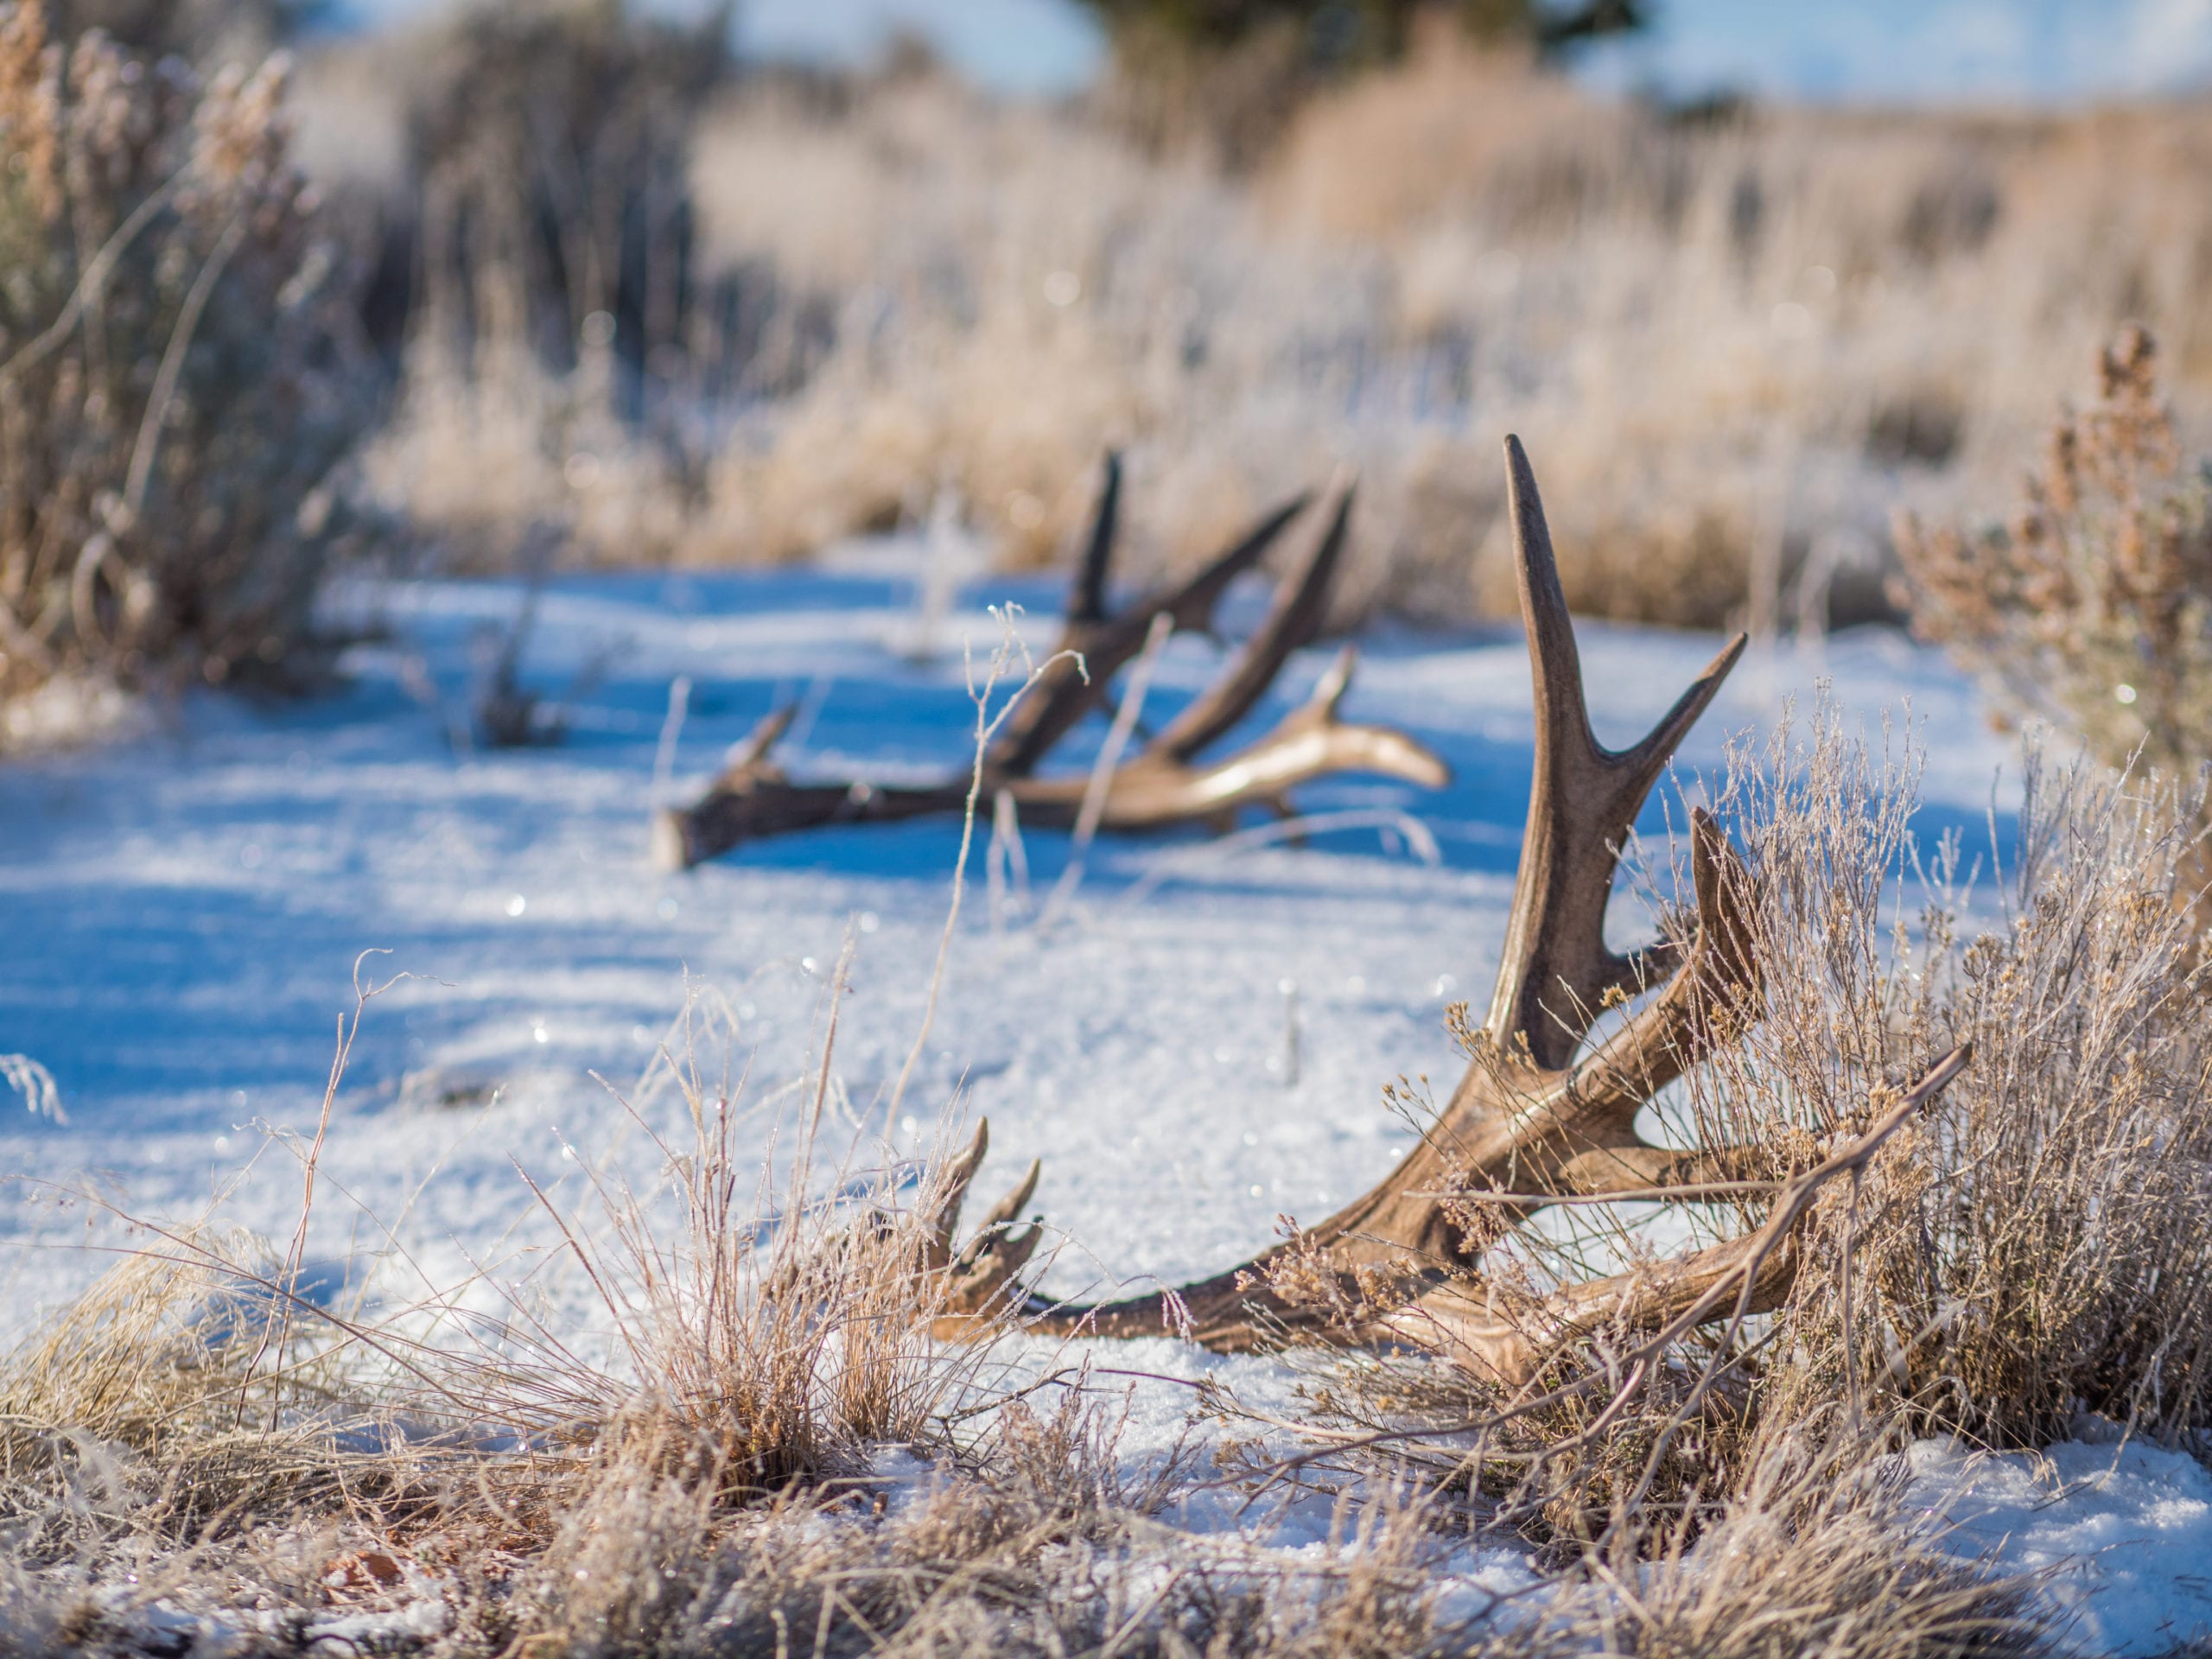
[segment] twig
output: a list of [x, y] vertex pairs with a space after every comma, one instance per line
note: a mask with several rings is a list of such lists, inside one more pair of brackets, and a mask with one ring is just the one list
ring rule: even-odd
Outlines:
[[1067, 861], [1044, 906], [1037, 924], [1039, 933], [1047, 931], [1064, 913], [1083, 877], [1087, 852], [1096, 835], [1111, 789], [1112, 779], [1138, 721], [1156, 663], [1175, 625], [1172, 615], [1163, 611], [1152, 619], [1141, 652], [1130, 671], [1128, 683], [1088, 779], [1071, 838]]
[[[367, 1002], [397, 982], [398, 978], [364, 988], [360, 977], [361, 964], [372, 955], [389, 955], [387, 950], [365, 950], [355, 960], [353, 982], [357, 999], [349, 1020], [341, 1015], [339, 1024], [339, 1039], [320, 1112], [316, 1131], [305, 1158], [300, 1215], [283, 1269], [283, 1313], [276, 1343], [280, 1364], [290, 1338], [292, 1310], [298, 1299], [297, 1284], [313, 1205], [316, 1170], [334, 1107], [334, 1103]], [[240, 1382], [239, 1420], [243, 1420], [245, 1386], [269, 1351], [270, 1332], [264, 1321], [253, 1359], [246, 1368]], [[274, 1430], [281, 1391], [272, 1391], [270, 1427]]]
[[155, 215], [169, 202], [183, 181], [181, 168], [146, 197], [121, 224], [90, 261], [60, 314], [49, 327], [0, 365], [0, 390], [4, 388], [45, 359], [71, 333], [90, 304], [100, 297], [117, 262]]
[[652, 791], [658, 801], [670, 785], [679, 737], [687, 715], [692, 682], [688, 675], [678, 675], [670, 683], [666, 711], [657, 743], [653, 772]]
[[[976, 706], [976, 738], [970, 781], [963, 805], [962, 835], [953, 876], [951, 899], [932, 969], [923, 1021], [891, 1093], [885, 1116], [887, 1138], [932, 1028], [964, 889], [965, 868], [972, 846], [976, 810], [983, 785], [988, 751], [992, 738], [1021, 698], [1054, 664], [1066, 658], [1084, 672], [1081, 653], [1061, 651], [1040, 664], [1031, 664], [1027, 651], [1013, 626], [1019, 607], [990, 609], [1001, 626], [1001, 639], [990, 659], [981, 690], [976, 689], [971, 643], [964, 650], [970, 696]], [[994, 715], [989, 709], [989, 696], [1018, 655], [1027, 668], [1025, 678]]]

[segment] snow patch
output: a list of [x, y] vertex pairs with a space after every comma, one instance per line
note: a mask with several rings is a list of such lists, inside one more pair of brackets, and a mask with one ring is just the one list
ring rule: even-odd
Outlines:
[[2125, 1656], [2164, 1655], [2212, 1641], [2212, 1475], [2190, 1455], [2136, 1441], [2109, 1445], [2069, 1440], [2036, 1454], [1990, 1455], [1940, 1440], [1918, 1442], [1907, 1452], [1910, 1507], [1946, 1526], [1937, 1542], [1953, 1554], [2042, 1575], [2043, 1592], [2071, 1622], [2069, 1639], [2078, 1651]]

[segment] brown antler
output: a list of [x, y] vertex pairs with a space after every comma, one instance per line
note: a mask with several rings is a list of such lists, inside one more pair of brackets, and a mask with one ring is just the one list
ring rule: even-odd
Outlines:
[[956, 1321], [967, 1322], [994, 1313], [1035, 1251], [1042, 1236], [1042, 1227], [1034, 1224], [1016, 1232], [1013, 1224], [1033, 1192], [1042, 1166], [1033, 1159], [1024, 1179], [987, 1214], [965, 1247], [955, 1253], [954, 1244], [966, 1193], [988, 1149], [988, 1119], [981, 1119], [968, 1146], [938, 1173], [929, 1202], [925, 1269], [939, 1281], [942, 1301]]
[[[1338, 716], [1356, 658], [1346, 651], [1306, 703], [1248, 747], [1211, 762], [1198, 758], [1255, 709], [1294, 652], [1317, 637], [1347, 538], [1351, 493], [1348, 482], [1333, 490], [1312, 548], [1261, 626], [1217, 683], [1107, 779], [1097, 820], [1103, 829], [1148, 830], [1194, 822], [1222, 824], [1247, 804], [1287, 811], [1287, 791], [1316, 777], [1343, 772], [1378, 772], [1433, 788], [1449, 781], [1444, 763], [1409, 736], [1393, 728], [1348, 723]], [[1036, 766], [1084, 715], [1107, 700], [1111, 677], [1138, 654], [1162, 617], [1172, 629], [1205, 631], [1228, 584], [1257, 562], [1309, 505], [1304, 495], [1274, 510], [1192, 577], [1150, 594], [1116, 616], [1104, 610], [1121, 487], [1118, 459], [1110, 454], [1055, 654], [1004, 722], [984, 757], [984, 791], [1007, 794], [1032, 823], [1071, 827], [1081, 816], [1091, 781], [1086, 775], [1038, 778]], [[972, 785], [966, 775], [921, 785], [874, 785], [862, 779], [794, 783], [770, 757], [791, 716], [784, 710], [761, 722], [697, 802], [656, 818], [655, 855], [665, 868], [688, 868], [750, 840], [825, 823], [880, 822], [962, 811]]]
[[1143, 649], [1155, 618], [1165, 614], [1177, 631], [1209, 632], [1219, 600], [1235, 578], [1254, 567], [1311, 500], [1302, 493], [1268, 512], [1239, 539], [1184, 582], [1154, 591], [1115, 617], [1106, 612], [1108, 584], [1117, 535], [1122, 477], [1120, 456], [1110, 450], [1104, 460], [1101, 486], [1071, 591], [1059, 638], [1035, 685], [1007, 717], [988, 754], [990, 766], [1009, 777], [1026, 777], [1085, 715], [1105, 701], [1113, 677]]
[[[1745, 647], [1743, 635], [1731, 640], [1644, 741], [1620, 753], [1599, 747], [1590, 730], [1575, 642], [1535, 481], [1518, 440], [1507, 439], [1509, 497], [1519, 588], [1530, 650], [1537, 731], [1530, 810], [1497, 985], [1465, 1075], [1421, 1142], [1377, 1185], [1332, 1217], [1236, 1268], [1179, 1289], [1097, 1306], [1028, 1306], [1036, 1326], [1109, 1336], [1185, 1334], [1214, 1349], [1236, 1350], [1346, 1327], [1345, 1308], [1370, 1306], [1377, 1273], [1420, 1300], [1393, 1316], [1353, 1319], [1354, 1330], [1400, 1339], [1427, 1331], [1433, 1344], [1507, 1377], [1524, 1376], [1551, 1344], [1600, 1319], [1660, 1325], [1705, 1303], [1716, 1285], [1745, 1279], [1749, 1302], [1764, 1305], [1789, 1278], [1789, 1251], [1726, 1245], [1635, 1275], [1591, 1282], [1500, 1310], [1478, 1268], [1488, 1245], [1542, 1205], [1590, 1195], [1688, 1197], [1772, 1167], [1762, 1148], [1680, 1151], [1647, 1144], [1634, 1128], [1638, 1109], [1754, 1014], [1758, 978], [1748, 939], [1746, 873], [1716, 823], [1700, 810], [1691, 817], [1696, 932], [1651, 1000], [1600, 1043], [1577, 1058], [1597, 1014], [1614, 997], [1646, 989], [1675, 950], [1663, 946], [1624, 958], [1604, 945], [1603, 924], [1620, 848], [1668, 756], [1707, 705]], [[1491, 1224], [1471, 1237], [1454, 1219], [1453, 1194], [1479, 1194]], [[1294, 1277], [1305, 1289], [1335, 1280], [1335, 1294], [1286, 1296], [1277, 1286]], [[1295, 597], [1276, 607], [1286, 636], [1297, 632]], [[1929, 1077], [1931, 1094], [1957, 1069], [1950, 1065]], [[988, 1299], [1007, 1294], [1001, 1283], [969, 1288]]]

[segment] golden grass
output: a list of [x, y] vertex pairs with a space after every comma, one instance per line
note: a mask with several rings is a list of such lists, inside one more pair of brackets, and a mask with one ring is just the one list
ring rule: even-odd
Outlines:
[[[1706, 125], [1675, 123], [1439, 35], [1410, 61], [1307, 102], [1249, 172], [1138, 147], [1095, 111], [995, 104], [925, 68], [825, 87], [764, 79], [725, 94], [690, 138], [700, 316], [674, 361], [641, 383], [658, 423], [581, 433], [571, 413], [599, 396], [466, 355], [420, 363], [379, 477], [433, 526], [527, 517], [571, 527], [586, 557], [750, 563], [804, 557], [837, 537], [921, 521], [947, 499], [1009, 566], [1048, 560], [1079, 520], [1088, 472], [1109, 443], [1129, 452], [1135, 575], [1198, 558], [1262, 503], [1352, 462], [1364, 482], [1348, 607], [1445, 620], [1510, 609], [1494, 444], [1514, 429], [1546, 455], [1567, 597], [1585, 613], [1680, 624], [1781, 626], [1879, 612], [1892, 508], [1946, 512], [2000, 485], [2077, 363], [2125, 319], [2145, 321], [2167, 342], [2171, 388], [2184, 431], [2212, 418], [2212, 326], [2196, 176], [2212, 156], [2212, 117], [2188, 104], [2063, 116], [1834, 113], [1777, 107]], [[496, 488], [467, 439], [482, 410], [485, 460], [528, 454]]]

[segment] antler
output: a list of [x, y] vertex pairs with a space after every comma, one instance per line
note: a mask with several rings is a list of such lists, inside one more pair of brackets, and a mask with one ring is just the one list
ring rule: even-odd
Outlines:
[[1235, 578], [1254, 567], [1312, 499], [1303, 492], [1267, 513], [1242, 537], [1186, 581], [1147, 594], [1116, 617], [1106, 613], [1107, 592], [1118, 527], [1122, 465], [1117, 451], [1104, 457], [1101, 486], [1071, 590], [1060, 636], [1038, 682], [1007, 718], [986, 757], [990, 766], [1009, 777], [1026, 777], [1086, 714], [1106, 701], [1111, 679], [1143, 649], [1155, 617], [1166, 615], [1176, 631], [1210, 632], [1217, 603]]
[[925, 1268], [938, 1281], [944, 1319], [962, 1325], [1003, 1310], [1007, 1292], [1038, 1247], [1044, 1230], [1038, 1223], [1015, 1232], [1012, 1226], [1034, 1192], [1042, 1166], [1033, 1159], [1023, 1179], [986, 1215], [966, 1246], [956, 1254], [953, 1247], [966, 1194], [988, 1149], [988, 1118], [980, 1120], [969, 1144], [939, 1172], [930, 1205]]
[[1534, 1378], [1553, 1355], [1600, 1329], [1648, 1333], [1643, 1352], [1647, 1357], [1709, 1319], [1767, 1313], [1781, 1304], [1793, 1282], [1797, 1263], [1794, 1235], [1821, 1188], [1838, 1176], [1861, 1168], [1893, 1134], [1929, 1106], [1971, 1060], [1971, 1044], [1954, 1048], [1855, 1139], [1782, 1185], [1765, 1223], [1752, 1233], [1702, 1249], [1599, 1279], [1570, 1284], [1543, 1296], [1500, 1295], [1495, 1286], [1485, 1286], [1480, 1300], [1468, 1285], [1446, 1285], [1373, 1325], [1364, 1335], [1407, 1338], [1445, 1354], [1463, 1366], [1510, 1386]]
[[[1478, 1269], [1488, 1244], [1544, 1205], [1589, 1195], [1677, 1197], [1772, 1167], [1763, 1148], [1681, 1151], [1649, 1145], [1635, 1130], [1638, 1109], [1755, 1015], [1758, 972], [1748, 939], [1748, 875], [1717, 823], [1700, 809], [1690, 823], [1697, 928], [1686, 950], [1661, 946], [1625, 958], [1605, 948], [1602, 928], [1620, 848], [1669, 755], [1709, 703], [1745, 645], [1740, 633], [1725, 647], [1645, 739], [1623, 753], [1605, 750], [1591, 733], [1574, 638], [1535, 484], [1518, 440], [1507, 439], [1506, 459], [1518, 585], [1531, 656], [1537, 732], [1530, 810], [1497, 985], [1465, 1072], [1433, 1126], [1383, 1180], [1332, 1216], [1238, 1268], [1180, 1289], [1096, 1306], [1028, 1306], [1036, 1326], [1116, 1337], [1180, 1333], [1218, 1350], [1239, 1350], [1343, 1326], [1344, 1307], [1369, 1305], [1376, 1273], [1414, 1291], [1458, 1274], [1409, 1313], [1367, 1331], [1402, 1338], [1419, 1328], [1500, 1375], [1520, 1375], [1554, 1336], [1606, 1319], [1665, 1319], [1694, 1306], [1747, 1259], [1733, 1245], [1675, 1262], [1633, 1283], [1598, 1281], [1498, 1315]], [[1656, 969], [1675, 953], [1681, 959], [1649, 1002], [1588, 1053], [1577, 1057], [1598, 1014], [1613, 996], [1649, 988]], [[1480, 1193], [1495, 1224], [1470, 1237], [1454, 1219], [1453, 1193]], [[1760, 1254], [1753, 1300], [1787, 1283], [1787, 1251]], [[1289, 1269], [1304, 1282], [1335, 1280], [1335, 1295], [1287, 1297], [1275, 1287]], [[1276, 608], [1285, 636], [1306, 625], [1295, 596]], [[1217, 716], [1212, 708], [1189, 720], [1189, 732], [1205, 733]], [[1180, 720], [1147, 753], [1176, 741]], [[1930, 1076], [1931, 1090], [1949, 1078], [1953, 1065]]]
[[[1339, 713], [1357, 658], [1347, 650], [1303, 705], [1247, 748], [1210, 763], [1198, 757], [1253, 711], [1294, 653], [1318, 636], [1346, 543], [1352, 490], [1347, 481], [1333, 489], [1320, 529], [1296, 577], [1281, 588], [1265, 621], [1217, 682], [1107, 780], [1098, 821], [1104, 829], [1145, 830], [1195, 822], [1223, 824], [1247, 804], [1287, 812], [1287, 791], [1312, 779], [1344, 771], [1382, 773], [1432, 788], [1449, 782], [1448, 768], [1424, 746], [1395, 728], [1345, 722]], [[1061, 737], [1108, 697], [1110, 678], [1141, 650], [1160, 617], [1175, 630], [1207, 631], [1222, 594], [1236, 576], [1252, 567], [1310, 505], [1303, 494], [1272, 512], [1189, 580], [1156, 590], [1115, 616], [1105, 610], [1121, 490], [1119, 459], [1110, 454], [1055, 654], [1008, 716], [984, 757], [984, 790], [1008, 794], [1032, 823], [1071, 827], [1080, 817], [1091, 781], [1084, 775], [1039, 779], [1034, 770]], [[971, 783], [965, 775], [928, 785], [879, 786], [860, 779], [795, 784], [768, 757], [791, 718], [785, 710], [761, 722], [697, 802], [656, 819], [655, 856], [665, 868], [688, 868], [747, 841], [824, 823], [880, 822], [963, 810]]]

